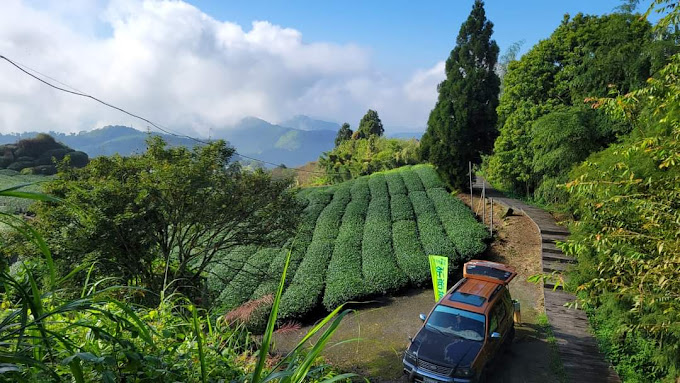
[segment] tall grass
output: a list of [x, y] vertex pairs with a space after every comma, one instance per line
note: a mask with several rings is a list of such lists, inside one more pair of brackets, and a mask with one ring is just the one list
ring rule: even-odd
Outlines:
[[[7, 264], [0, 264], [0, 382], [69, 381], [81, 382], [98, 381], [174, 382], [178, 381], [195, 382], [225, 381], [264, 382], [272, 381], [289, 382], [316, 381], [332, 382], [352, 377], [348, 374], [318, 378], [319, 356], [348, 311], [338, 307], [307, 334], [298, 345], [272, 368], [265, 368], [290, 258], [288, 254], [260, 350], [243, 326], [228, 326], [225, 320], [212, 321], [183, 296], [175, 294], [163, 298], [156, 308], [137, 307], [119, 298], [131, 289], [124, 287], [109, 287], [98, 291], [99, 282], [90, 282], [91, 265], [80, 265], [64, 277], [58, 275], [48, 246], [39, 234], [22, 218], [0, 212], [0, 221], [20, 233], [40, 250], [47, 268], [44, 279], [25, 264], [19, 273], [11, 273]], [[60, 203], [58, 199], [43, 194], [23, 191], [18, 186], [0, 190], [0, 197], [12, 197]], [[62, 287], [71, 279], [80, 275], [85, 272], [85, 282], [82, 290], [74, 291]], [[253, 373], [249, 373], [245, 361], [254, 352], [258, 357]], [[306, 342], [316, 335], [321, 335], [310, 350], [305, 349]]]

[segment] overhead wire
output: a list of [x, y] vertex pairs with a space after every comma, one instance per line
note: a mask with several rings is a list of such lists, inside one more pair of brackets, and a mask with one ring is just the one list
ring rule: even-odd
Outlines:
[[[185, 134], [177, 133], [166, 127], [156, 123], [146, 118], [104, 101], [98, 98], [81, 91], [77, 89], [27, 66], [14, 61], [1, 54], [0, 59], [4, 60], [25, 74], [57, 90], [78, 96], [87, 98], [147, 123], [156, 129], [166, 134], [179, 138], [185, 138], [203, 144], [209, 144], [211, 143]], [[242, 154], [235, 150], [234, 153], [238, 156], [262, 163], [278, 167], [282, 165]], [[329, 173], [304, 169], [293, 168], [287, 167], [285, 168], [300, 172], [319, 174], [325, 175]], [[72, 90], [60, 87], [49, 82], [28, 71], [37, 73]], [[340, 174], [338, 173], [330, 173], [331, 174]]]

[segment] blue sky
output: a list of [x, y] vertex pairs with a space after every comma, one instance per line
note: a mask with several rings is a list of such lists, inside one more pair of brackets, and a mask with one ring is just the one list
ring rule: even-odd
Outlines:
[[[437, 99], [437, 85], [445, 78], [444, 62], [454, 46], [460, 26], [470, 12], [474, 0], [422, 1], [289, 1], [109, 0], [0, 0], [0, 52], [20, 63], [164, 125], [186, 133], [207, 136], [209, 132], [233, 127], [242, 118], [252, 116], [276, 123], [300, 114], [355, 126], [368, 109], [377, 110], [388, 132], [423, 131], [430, 112]], [[0, 103], [0, 132], [37, 130], [80, 131], [112, 124], [137, 126], [138, 121], [107, 108], [51, 91], [28, 77], [17, 77], [16, 68], [0, 65], [0, 100], [10, 100]], [[494, 23], [494, 37], [503, 52], [513, 43], [524, 39], [523, 53], [537, 42], [549, 36], [567, 13], [606, 14], [621, 4], [621, 0], [536, 0], [516, 1], [486, 0], [487, 17]], [[650, 0], [643, 0], [640, 9], [645, 11]]]
[[[326, 41], [341, 43], [356, 43], [370, 50], [375, 61], [383, 71], [392, 76], [404, 77], [416, 69], [430, 66], [446, 58], [453, 47], [461, 24], [468, 17], [473, 0], [425, 1], [302, 1], [298, 0], [250, 1], [239, 0], [219, 1], [189, 0], [192, 4], [219, 20], [235, 22], [248, 29], [253, 20], [265, 20], [275, 24], [300, 30], [307, 42]], [[606, 14], [621, 4], [621, 0], [567, 0], [563, 1], [547, 0], [488, 0], [484, 3], [488, 19], [494, 23], [494, 37], [503, 53], [508, 46], [517, 41], [525, 40], [522, 51], [526, 51], [538, 41], [547, 37], [560, 23], [565, 13]], [[642, 1], [639, 10], [645, 10], [650, 1]]]

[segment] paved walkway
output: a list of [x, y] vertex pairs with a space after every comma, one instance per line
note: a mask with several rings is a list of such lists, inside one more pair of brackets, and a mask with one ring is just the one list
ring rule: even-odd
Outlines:
[[[562, 290], [559, 282], [556, 290], [554, 282], [545, 281], [544, 286], [545, 310], [556, 339], [561, 360], [568, 379], [573, 382], [613, 383], [621, 381], [618, 376], [604, 356], [599, 350], [596, 340], [590, 333], [586, 314], [581, 310], [565, 307], [566, 303], [574, 301], [574, 296]], [[474, 197], [479, 198], [483, 185], [486, 189], [486, 196], [501, 204], [523, 213], [535, 223], [539, 230], [542, 242], [542, 268], [545, 273], [556, 273], [561, 275], [576, 260], [566, 255], [555, 245], [555, 241], [564, 241], [569, 234], [568, 229], [558, 225], [553, 217], [544, 210], [527, 204], [518, 200], [506, 197], [494, 188], [481, 177], [478, 177], [473, 186]]]

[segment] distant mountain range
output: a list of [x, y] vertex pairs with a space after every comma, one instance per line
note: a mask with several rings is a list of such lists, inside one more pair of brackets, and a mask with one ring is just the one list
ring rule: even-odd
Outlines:
[[[283, 123], [290, 126], [272, 124], [264, 120], [252, 117], [245, 118], [233, 126], [213, 131], [213, 139], [217, 138], [226, 140], [245, 156], [254, 157], [264, 161], [294, 167], [316, 160], [322, 152], [330, 150], [334, 147], [334, 141], [339, 125], [331, 122], [312, 119], [306, 116], [297, 116]], [[146, 148], [146, 140], [148, 133], [124, 126], [108, 126], [98, 129], [72, 134], [49, 132], [55, 139], [72, 148], [86, 153], [91, 157], [118, 154], [125, 156], [144, 152]], [[19, 134], [0, 134], [0, 144], [14, 143], [19, 140], [36, 136], [39, 132], [27, 132]], [[160, 135], [172, 146], [195, 146], [196, 142], [189, 139], [153, 132], [154, 135]]]

